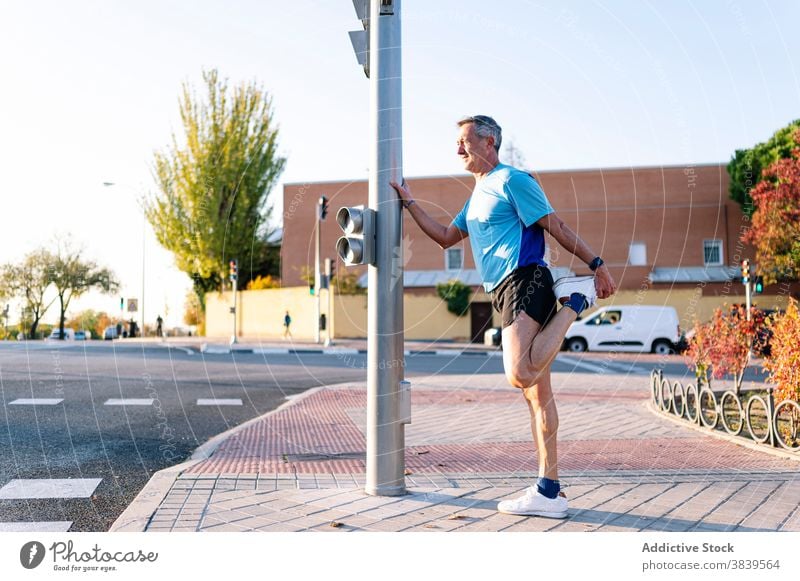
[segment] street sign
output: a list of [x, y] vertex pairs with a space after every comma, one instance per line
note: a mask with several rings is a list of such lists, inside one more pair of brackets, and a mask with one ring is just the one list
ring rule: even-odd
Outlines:
[[130, 298], [127, 300], [128, 306], [128, 312], [138, 312], [138, 299], [136, 298]]

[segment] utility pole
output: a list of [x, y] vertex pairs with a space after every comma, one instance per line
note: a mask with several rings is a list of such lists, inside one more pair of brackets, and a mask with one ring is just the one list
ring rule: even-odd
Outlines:
[[746, 296], [746, 315], [747, 321], [751, 321], [751, 296], [750, 273], [750, 263], [748, 258], [741, 261], [741, 267], [742, 281], [745, 286]]
[[329, 258], [325, 258], [324, 263], [324, 277], [327, 294], [328, 303], [327, 308], [326, 331], [326, 337], [325, 346], [328, 347], [332, 345], [333, 321], [333, 288], [331, 281], [333, 268], [332, 267], [332, 260]]
[[341, 208], [337, 214], [337, 220], [347, 236], [352, 233], [359, 237], [344, 236], [337, 243], [337, 251], [346, 264], [368, 264], [368, 341], [366, 494], [382, 496], [405, 495], [404, 424], [410, 422], [409, 385], [404, 379], [402, 216], [400, 203], [389, 181], [402, 182], [402, 97], [400, 0], [354, 0], [354, 7], [366, 30], [349, 33], [359, 62], [363, 65], [370, 82], [370, 139], [369, 208]]
[[232, 283], [233, 301], [233, 307], [231, 307], [231, 312], [233, 316], [233, 334], [230, 341], [231, 345], [238, 343], [237, 334], [237, 321], [238, 315], [237, 310], [237, 303], [238, 269], [238, 262], [235, 258], [229, 261], [229, 276]]
[[316, 218], [315, 262], [315, 298], [316, 314], [315, 319], [316, 323], [315, 334], [315, 343], [319, 344], [321, 341], [321, 303], [322, 277], [320, 260], [321, 256], [321, 246], [320, 238], [321, 222], [325, 220], [328, 210], [328, 201], [326, 196], [321, 196], [318, 201]]

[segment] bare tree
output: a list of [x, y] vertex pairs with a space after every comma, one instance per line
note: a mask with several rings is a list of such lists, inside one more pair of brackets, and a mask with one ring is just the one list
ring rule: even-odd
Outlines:
[[30, 330], [28, 334], [29, 338], [35, 338], [39, 323], [56, 298], [46, 299], [45, 294], [50, 285], [50, 267], [53, 262], [53, 255], [45, 249], [41, 248], [27, 254], [19, 264], [4, 264], [0, 270], [0, 296], [21, 299], [24, 303], [24, 310], [30, 314], [31, 320]]
[[99, 266], [95, 261], [84, 259], [82, 248], [75, 248], [69, 239], [57, 239], [57, 249], [49, 268], [49, 278], [55, 288], [60, 305], [60, 315], [59, 319], [60, 339], [64, 340], [65, 314], [71, 300], [93, 289], [108, 293], [114, 292], [119, 288], [119, 283], [111, 270]]
[[521, 150], [516, 145], [512, 139], [508, 139], [502, 155], [503, 159], [503, 163], [524, 170], [526, 162], [525, 158]]

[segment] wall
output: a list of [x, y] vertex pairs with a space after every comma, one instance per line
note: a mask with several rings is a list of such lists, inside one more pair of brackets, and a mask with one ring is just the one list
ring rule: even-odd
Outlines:
[[[239, 337], [247, 339], [273, 339], [282, 337], [284, 312], [289, 309], [293, 339], [314, 340], [315, 298], [308, 294], [307, 286], [256, 291], [241, 291], [238, 318]], [[620, 291], [611, 299], [599, 301], [599, 306], [622, 305], [668, 305], [676, 308], [682, 329], [686, 331], [692, 327], [695, 319], [706, 321], [710, 319], [715, 308], [736, 303], [744, 303], [744, 296], [731, 294], [705, 295], [700, 285], [691, 289], [669, 290]], [[404, 298], [404, 316], [405, 338], [409, 340], [446, 340], [467, 341], [471, 333], [471, 319], [469, 315], [458, 317], [448, 312], [445, 303], [436, 295], [406, 294]], [[334, 338], [364, 338], [367, 334], [367, 295], [336, 295], [334, 301], [333, 326]], [[206, 333], [208, 337], [230, 337], [232, 333], [232, 318], [229, 311], [232, 301], [231, 292], [206, 294]], [[754, 295], [753, 303], [763, 308], [786, 308], [788, 297], [784, 295]], [[489, 300], [489, 296], [479, 291], [472, 299], [482, 302]], [[327, 294], [322, 294], [322, 312], [327, 314]], [[494, 326], [501, 326], [500, 314], [494, 313]]]
[[[239, 292], [238, 325], [238, 337], [253, 339], [263, 338], [282, 338], [284, 311], [289, 310], [292, 321], [291, 330], [294, 339], [309, 340], [314, 339], [315, 297], [308, 294], [308, 286]], [[458, 317], [448, 312], [445, 303], [436, 295], [421, 296], [408, 294], [404, 298], [404, 315], [405, 337], [410, 340], [437, 339], [468, 340], [470, 333], [470, 316]], [[334, 295], [333, 330], [334, 338], [362, 338], [367, 336], [367, 295]], [[206, 294], [206, 334], [210, 337], [231, 337], [233, 330], [233, 321], [229, 309], [232, 304], [232, 292]], [[321, 313], [327, 313], [327, 293], [323, 292]]]
[[[749, 224], [736, 203], [728, 199], [728, 176], [723, 164], [597, 169], [537, 172], [537, 177], [558, 215], [602, 256], [622, 289], [637, 290], [653, 267], [703, 266], [703, 239], [723, 239], [723, 262], [727, 265], [735, 264], [741, 256], [755, 256], [752, 248], [738, 242], [741, 229]], [[301, 268], [314, 262], [314, 223], [319, 196], [327, 195], [331, 211], [321, 230], [322, 257], [335, 257], [335, 243], [341, 233], [335, 221], [335, 213], [340, 207], [367, 203], [368, 185], [366, 181], [285, 184], [284, 189], [284, 241], [281, 251], [283, 285], [299, 285]], [[449, 224], [471, 194], [474, 182], [470, 175], [411, 178], [407, 180], [419, 204], [439, 223]], [[445, 268], [444, 251], [421, 231], [407, 212], [403, 212], [405, 268], [409, 270], [441, 270]], [[587, 266], [549, 238], [551, 265], [570, 268], [579, 274], [589, 272]], [[641, 268], [627, 266], [629, 246], [632, 241], [646, 242], [648, 266]], [[464, 269], [475, 268], [468, 238], [459, 244], [464, 248]], [[347, 270], [361, 275], [366, 268], [356, 267]], [[337, 268], [345, 268], [339, 261]]]

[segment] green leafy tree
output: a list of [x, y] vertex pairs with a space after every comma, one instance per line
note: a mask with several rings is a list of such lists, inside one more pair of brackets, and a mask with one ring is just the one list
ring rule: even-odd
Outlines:
[[57, 240], [57, 251], [52, 257], [52, 262], [49, 268], [49, 278], [54, 286], [59, 301], [60, 309], [59, 322], [60, 338], [64, 340], [65, 316], [71, 300], [93, 289], [108, 293], [116, 292], [119, 287], [119, 283], [110, 269], [99, 267], [95, 261], [84, 259], [82, 249], [74, 247], [69, 240]]
[[50, 268], [53, 262], [53, 255], [44, 249], [40, 248], [26, 255], [19, 264], [5, 264], [0, 271], [0, 295], [21, 299], [23, 303], [24, 319], [30, 325], [25, 327], [30, 331], [25, 335], [35, 340], [40, 321], [54, 301], [56, 297], [46, 298], [46, 293], [50, 284]]
[[446, 283], [440, 283], [436, 285], [436, 289], [438, 296], [447, 302], [447, 307], [448, 311], [460, 317], [466, 315], [469, 309], [472, 291], [470, 287], [458, 280], [452, 280]]
[[146, 215], [160, 243], [174, 254], [177, 266], [191, 277], [195, 291], [202, 304], [206, 292], [220, 289], [226, 276], [229, 259], [237, 259], [240, 285], [244, 285], [258, 275], [278, 275], [279, 255], [271, 239], [269, 194], [285, 166], [285, 158], [279, 156], [277, 150], [278, 127], [274, 118], [269, 94], [254, 83], [240, 84], [231, 90], [215, 69], [203, 73], [205, 95], [200, 99], [188, 84], [184, 84], [179, 104], [183, 130], [181, 138], [173, 134], [171, 146], [155, 154], [153, 171], [159, 192], [144, 202]]
[[778, 160], [790, 157], [793, 150], [796, 146], [793, 137], [794, 132], [800, 129], [800, 120], [795, 120], [779, 130], [767, 141], [756, 145], [749, 149], [737, 150], [727, 167], [730, 178], [729, 188], [730, 198], [738, 202], [747, 216], [752, 215], [754, 208], [750, 192], [762, 179], [763, 170]]

